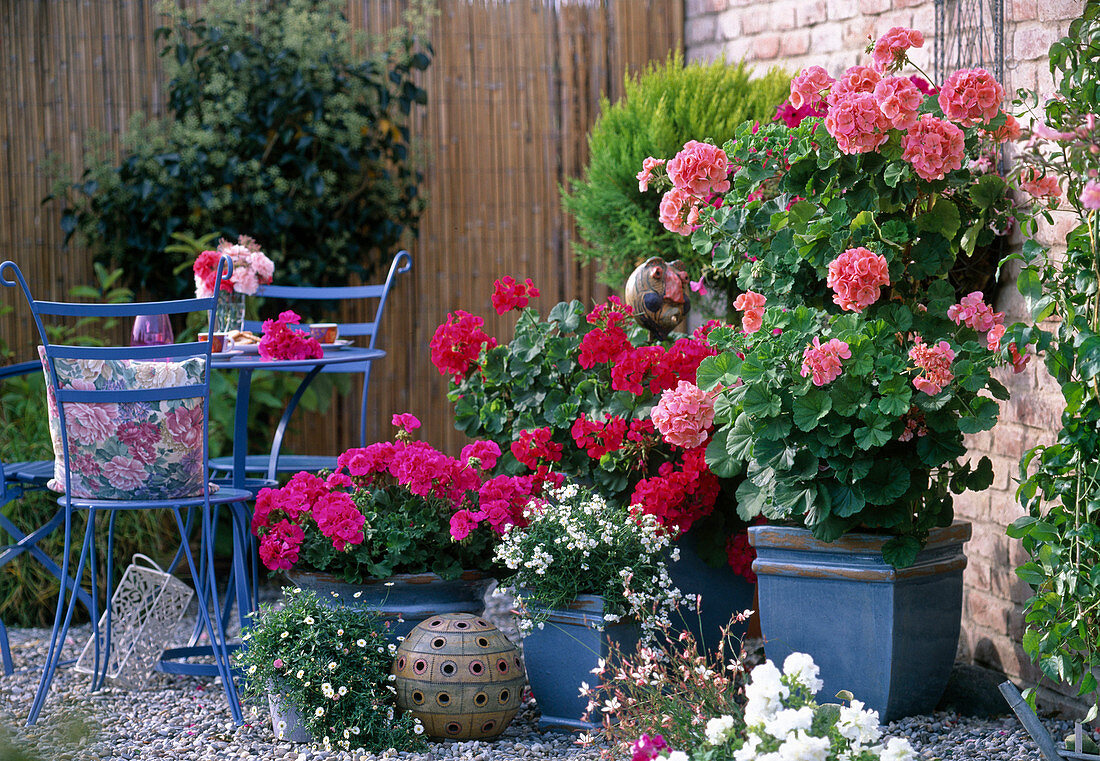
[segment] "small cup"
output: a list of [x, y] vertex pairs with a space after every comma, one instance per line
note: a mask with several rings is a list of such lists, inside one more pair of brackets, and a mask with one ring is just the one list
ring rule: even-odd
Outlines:
[[[220, 353], [229, 350], [232, 346], [232, 341], [225, 332], [214, 332], [211, 344], [211, 349], [212, 353]], [[198, 335], [198, 341], [206, 341], [210, 335], [205, 332], [200, 332]]]
[[311, 336], [319, 342], [323, 344], [332, 344], [336, 342], [339, 336], [339, 326], [335, 323], [313, 323], [309, 325]]

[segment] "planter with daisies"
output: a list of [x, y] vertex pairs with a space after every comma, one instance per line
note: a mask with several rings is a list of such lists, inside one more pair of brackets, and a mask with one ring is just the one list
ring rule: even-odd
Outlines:
[[326, 602], [378, 611], [393, 637], [405, 634], [423, 618], [441, 613], [481, 613], [483, 596], [497, 567], [492, 561], [493, 549], [507, 526], [522, 519], [522, 509], [531, 496], [541, 493], [543, 481], [533, 476], [490, 475], [501, 451], [493, 442], [477, 441], [465, 446], [458, 458], [448, 457], [426, 443], [411, 438], [420, 421], [410, 414], [395, 415], [396, 440], [352, 449], [339, 456], [337, 470], [323, 478], [309, 473], [297, 473], [280, 489], [265, 488], [258, 494], [251, 527], [259, 540], [259, 556], [267, 568], [284, 572], [294, 585], [317, 592]]
[[[969, 527], [953, 525], [952, 493], [988, 488], [993, 475], [989, 459], [968, 462], [962, 436], [992, 428], [1008, 391], [989, 372], [999, 363], [1021, 371], [1029, 359], [1004, 337], [1003, 319], [978, 292], [958, 296], [947, 278], [958, 254], [988, 241], [1013, 210], [1005, 180], [974, 163], [990, 145], [1019, 133], [1014, 119], [1000, 110], [1004, 91], [988, 72], [978, 69], [955, 72], [929, 97], [906, 77], [892, 75], [907, 65], [907, 50], [923, 40], [914, 30], [893, 29], [876, 44], [873, 66], [855, 66], [837, 81], [818, 66], [805, 70], [792, 80], [791, 103], [823, 110], [825, 119], [804, 119], [797, 127], [745, 125], [722, 149], [695, 143], [674, 160], [651, 169], [652, 183], [673, 183], [677, 208], [665, 209], [669, 227], [688, 226], [695, 245], [713, 252], [712, 268], [738, 271], [742, 325], [712, 330], [708, 341], [721, 353], [700, 363], [696, 382], [714, 396], [716, 431], [707, 449], [707, 465], [721, 478], [745, 474], [736, 499], [743, 520], [762, 514], [782, 526], [749, 529], [757, 551], [761, 622], [770, 658], [805, 650], [820, 664], [827, 694], [844, 686], [888, 720], [932, 709], [952, 667], [961, 611], [962, 545]], [[920, 669], [903, 682], [890, 678], [898, 653], [934, 639], [936, 653], [920, 649]], [[919, 706], [898, 696], [918, 683], [931, 686]], [[705, 204], [706, 192], [721, 192], [722, 207]], [[885, 622], [885, 630], [864, 626], [871, 620]], [[782, 611], [798, 609], [797, 622]]]
[[620, 503], [606, 500], [590, 488], [571, 483], [548, 489], [545, 498], [533, 500], [523, 513], [523, 520], [508, 527], [494, 555], [505, 570], [504, 588], [515, 596], [528, 679], [541, 712], [540, 724], [547, 728], [592, 729], [598, 726], [583, 719], [589, 700], [581, 692], [612, 651], [632, 654], [639, 640], [651, 637], [657, 629], [667, 625], [681, 598], [668, 573], [671, 538], [654, 516]]
[[[623, 506], [638, 505], [678, 540], [682, 560], [670, 564], [670, 573], [688, 598], [676, 616], [679, 627], [689, 626], [708, 647], [716, 647], [732, 614], [751, 607], [754, 590], [746, 522], [738, 517], [734, 500], [738, 479], [718, 478], [706, 464], [704, 455], [710, 434], [709, 420], [657, 413], [663, 394], [679, 397], [677, 402], [705, 416], [708, 410], [676, 391], [683, 386], [692, 388], [700, 361], [717, 353], [706, 337], [718, 323], [710, 322], [689, 334], [654, 343], [616, 296], [590, 309], [577, 301], [558, 303], [544, 320], [528, 302], [539, 294], [533, 283], [506, 277], [495, 282], [492, 303], [498, 313], [518, 312], [513, 340], [503, 345], [484, 331], [482, 318], [464, 311], [453, 312], [436, 331], [431, 343], [432, 359], [441, 374], [450, 376], [456, 426], [469, 436], [489, 439], [500, 446], [499, 472], [564, 477], [591, 486], [610, 501]], [[693, 609], [697, 595], [702, 597], [701, 614]]]

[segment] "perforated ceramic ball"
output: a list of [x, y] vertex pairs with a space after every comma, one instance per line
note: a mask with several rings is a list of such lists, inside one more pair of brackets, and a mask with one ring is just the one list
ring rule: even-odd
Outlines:
[[410, 712], [423, 723], [427, 734], [436, 738], [462, 740], [492, 738], [502, 733], [518, 711], [525, 680], [525, 672], [519, 650], [492, 624], [482, 617], [466, 613], [435, 615], [418, 624], [398, 647], [392, 671], [396, 678], [397, 699], [399, 707]]

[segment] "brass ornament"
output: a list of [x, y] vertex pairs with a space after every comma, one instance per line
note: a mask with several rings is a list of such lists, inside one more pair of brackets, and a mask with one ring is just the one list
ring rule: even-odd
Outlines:
[[526, 678], [520, 651], [492, 624], [482, 617], [466, 613], [434, 615], [414, 627], [397, 649], [393, 668], [398, 706], [410, 712], [423, 723], [427, 735], [442, 739], [465, 740], [493, 738], [503, 732], [519, 710]]
[[649, 330], [654, 339], [663, 339], [684, 319], [690, 310], [689, 291], [689, 276], [678, 260], [667, 264], [661, 257], [651, 257], [635, 269], [628, 278], [625, 287], [624, 302], [633, 309], [633, 316], [639, 324]]

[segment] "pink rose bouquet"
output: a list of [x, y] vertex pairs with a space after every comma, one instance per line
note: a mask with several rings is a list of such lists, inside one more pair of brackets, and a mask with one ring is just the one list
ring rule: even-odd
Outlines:
[[395, 440], [349, 450], [339, 456], [337, 470], [324, 476], [300, 472], [281, 488], [264, 488], [257, 494], [251, 529], [259, 539], [261, 561], [272, 571], [306, 567], [335, 574], [352, 583], [368, 578], [384, 578], [394, 574], [434, 572], [445, 578], [454, 578], [465, 569], [489, 570], [494, 545], [509, 526], [524, 524], [523, 510], [530, 500], [542, 494], [544, 483], [558, 483], [552, 475], [491, 476], [501, 451], [492, 441], [477, 441], [465, 446], [458, 458], [446, 456], [426, 443], [412, 440], [411, 432], [421, 426], [415, 417], [408, 413], [393, 416], [398, 432]]
[[216, 269], [222, 255], [229, 255], [233, 263], [233, 272], [229, 279], [222, 279], [221, 286], [222, 291], [254, 295], [261, 284], [270, 284], [273, 278], [274, 264], [263, 252], [258, 244], [250, 236], [240, 235], [237, 244], [221, 239], [216, 250], [202, 252], [196, 259], [193, 268], [197, 298], [206, 298], [212, 296], [216, 277]]

